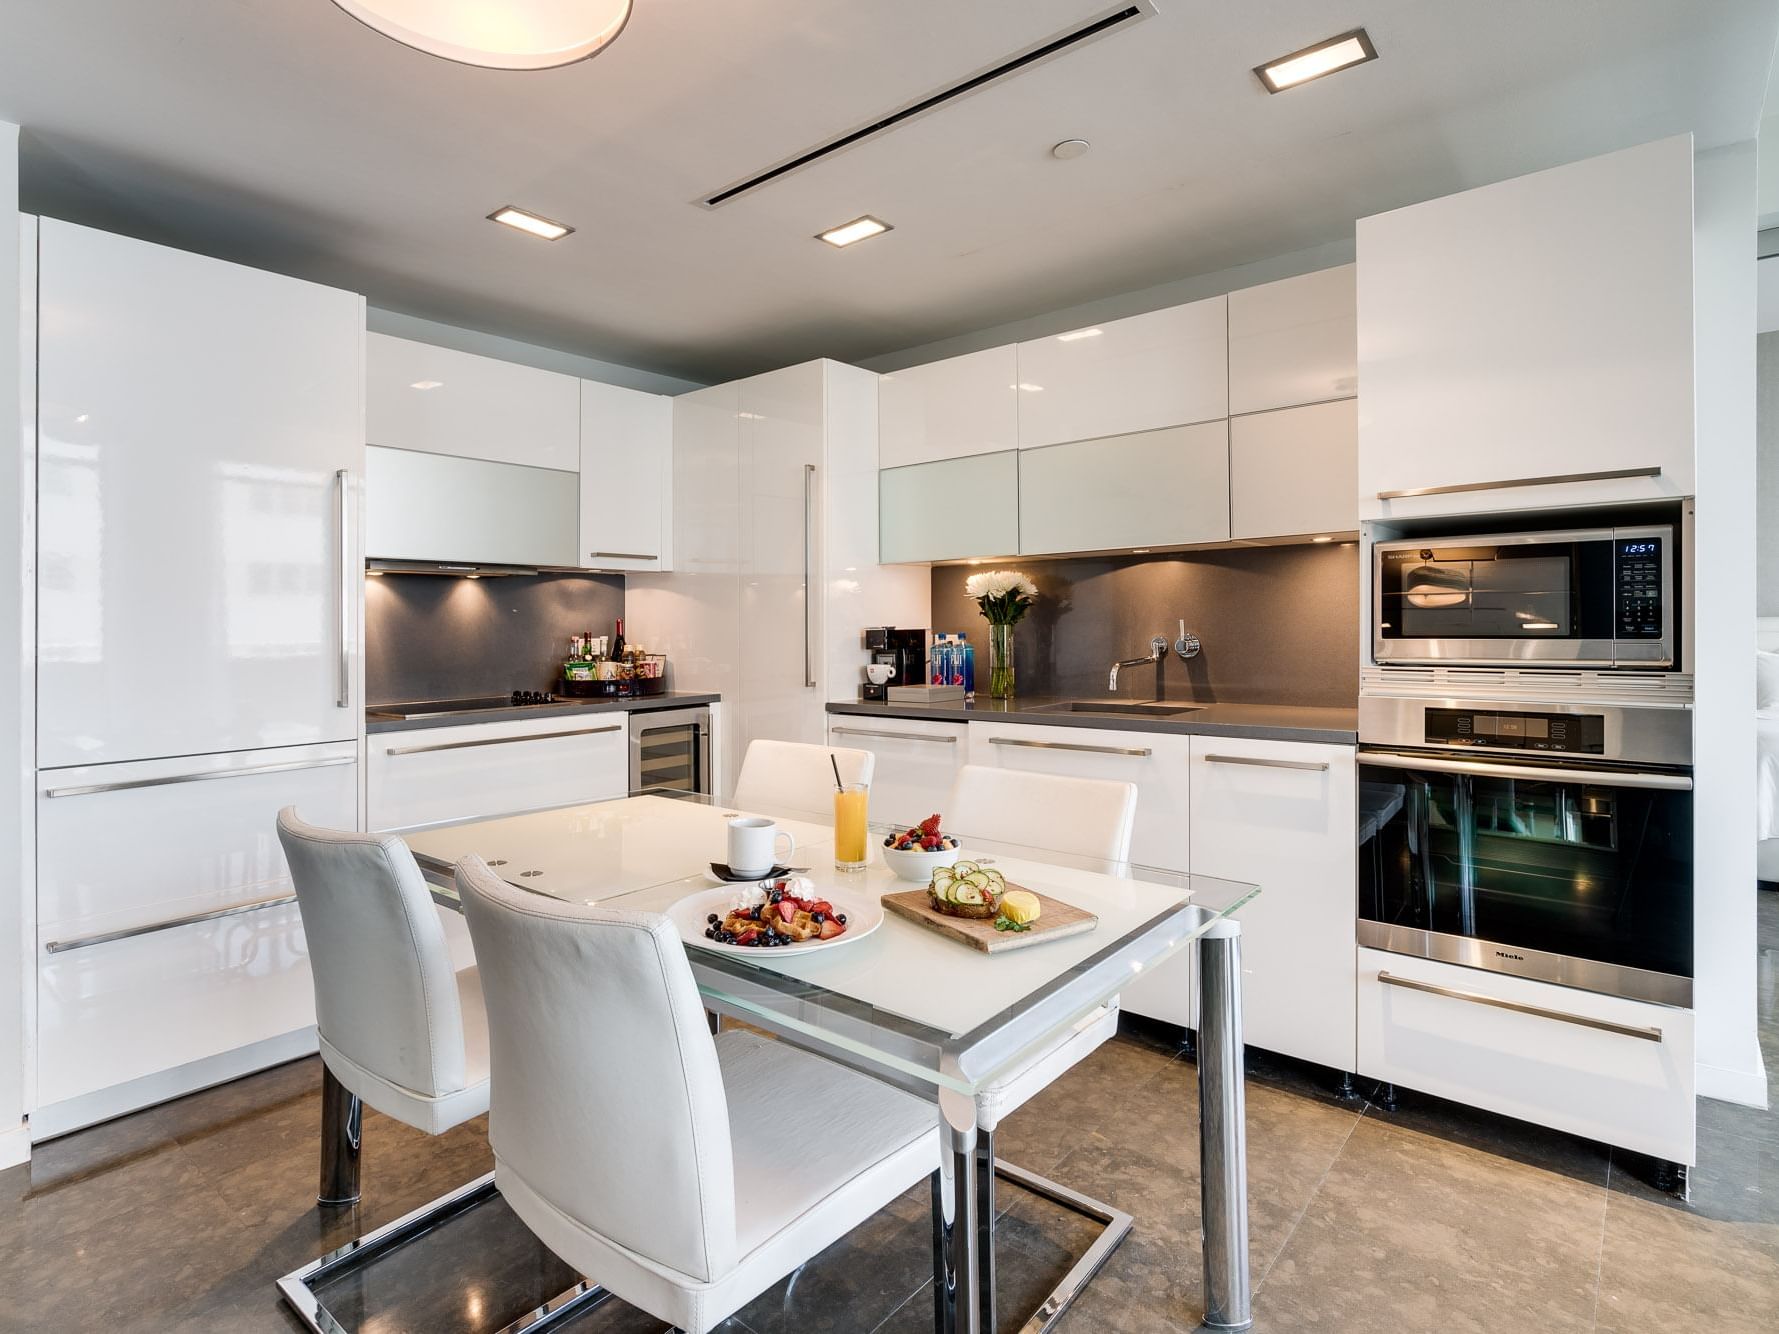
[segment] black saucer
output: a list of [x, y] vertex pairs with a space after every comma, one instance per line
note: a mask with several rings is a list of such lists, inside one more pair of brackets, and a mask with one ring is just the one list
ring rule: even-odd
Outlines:
[[776, 865], [764, 874], [748, 875], [738, 875], [727, 864], [711, 863], [710, 870], [718, 879], [730, 883], [758, 883], [768, 880], [775, 880], [784, 877], [791, 869], [786, 865]]

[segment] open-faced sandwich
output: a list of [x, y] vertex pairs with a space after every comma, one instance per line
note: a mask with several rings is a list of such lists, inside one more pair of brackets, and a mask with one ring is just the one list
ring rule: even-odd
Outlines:
[[975, 919], [994, 919], [1000, 914], [1001, 902], [1007, 891], [1006, 879], [1001, 872], [968, 860], [961, 860], [950, 866], [933, 870], [928, 890], [929, 900], [936, 911], [944, 915]]

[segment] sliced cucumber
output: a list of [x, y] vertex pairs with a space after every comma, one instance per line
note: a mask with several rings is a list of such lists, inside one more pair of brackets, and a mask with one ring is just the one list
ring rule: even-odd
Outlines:
[[960, 860], [953, 865], [952, 870], [960, 879], [976, 872], [980, 869], [976, 862], [965, 860]]
[[961, 882], [954, 886], [952, 893], [949, 897], [949, 901], [959, 905], [979, 906], [987, 902], [984, 890], [971, 883]]

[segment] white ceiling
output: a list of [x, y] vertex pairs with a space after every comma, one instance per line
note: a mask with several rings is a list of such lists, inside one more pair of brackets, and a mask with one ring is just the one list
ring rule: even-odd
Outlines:
[[[641, 0], [625, 34], [598, 58], [555, 71], [515, 74], [456, 66], [391, 43], [320, 0], [0, 0], [0, 117], [22, 124], [23, 206], [361, 290], [378, 306], [706, 381], [820, 355], [854, 360], [1107, 295], [1223, 268], [1347, 236], [1356, 216], [1688, 129], [1706, 146], [1751, 137], [1758, 122], [1779, 16], [1776, 0], [1160, 0], [1154, 16], [712, 212], [688, 202], [1106, 9], [1107, 0]], [[1362, 23], [1371, 31], [1379, 61], [1273, 98], [1263, 93], [1251, 66]], [[494, 226], [483, 215], [509, 201], [576, 225], [574, 237], [548, 245]], [[893, 222], [893, 233], [835, 252], [811, 235], [867, 211]], [[1088, 157], [1059, 163], [1048, 146], [1077, 135], [1094, 142]]]

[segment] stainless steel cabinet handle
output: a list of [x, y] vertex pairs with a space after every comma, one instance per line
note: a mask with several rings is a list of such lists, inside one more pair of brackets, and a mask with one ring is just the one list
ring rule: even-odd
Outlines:
[[1690, 775], [1577, 768], [1565, 769], [1516, 764], [1458, 760], [1432, 756], [1407, 755], [1390, 752], [1363, 752], [1358, 756], [1360, 765], [1397, 769], [1461, 774], [1482, 777], [1505, 778], [1651, 790], [1690, 791], [1694, 785]]
[[1382, 500], [1402, 499], [1514, 488], [1620, 479], [1660, 477], [1662, 469], [1658, 466], [1523, 478], [1382, 491], [1376, 493], [1376, 498]]
[[391, 756], [397, 756], [543, 740], [621, 732], [622, 724], [614, 724], [608, 726], [513, 736], [490, 738], [407, 747], [388, 747], [386, 753]]
[[341, 756], [331, 758], [241, 767], [211, 771], [47, 789], [42, 795], [47, 798], [63, 798], [195, 782], [228, 779], [246, 776], [295, 771], [354, 764], [355, 756]]
[[835, 735], [844, 735], [916, 741], [955, 745], [958, 738], [951, 735], [932, 735], [841, 727], [830, 727], [830, 732]]
[[812, 567], [813, 541], [811, 535], [811, 526], [813, 518], [813, 487], [816, 471], [815, 464], [805, 464], [804, 469], [803, 586], [804, 592], [803, 625], [804, 647], [804, 686], [811, 689], [817, 685], [812, 654], [812, 635], [810, 621], [813, 611], [812, 582]]
[[996, 745], [1137, 757], [1146, 757], [1152, 754], [1151, 748], [1123, 748], [1084, 744], [1039, 741], [1002, 737], [990, 737], [990, 743]]
[[144, 925], [81, 937], [65, 941], [49, 941], [44, 946], [45, 954], [56, 954], [237, 915], [296, 902], [295, 894], [287, 894]]
[[593, 551], [589, 553], [590, 558], [601, 559], [650, 560], [658, 560], [659, 556], [655, 554]]
[[1302, 761], [1214, 754], [1206, 754], [1203, 759], [1209, 763], [1276, 768], [1320, 772], [1326, 772], [1330, 766], [1328, 762]]
[[338, 509], [340, 582], [339, 596], [337, 707], [350, 708], [351, 694], [350, 647], [352, 624], [352, 577], [353, 573], [349, 521], [349, 470], [341, 469], [335, 473]]
[[1577, 1015], [1499, 998], [1480, 993], [1452, 988], [1396, 976], [1380, 970], [1376, 977], [1382, 984], [1478, 1004], [1658, 1043], [1664, 1039], [1661, 1028], [1629, 1026], [1587, 1016]]

